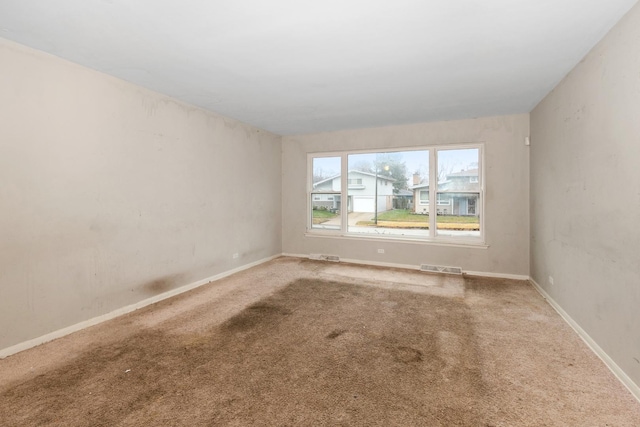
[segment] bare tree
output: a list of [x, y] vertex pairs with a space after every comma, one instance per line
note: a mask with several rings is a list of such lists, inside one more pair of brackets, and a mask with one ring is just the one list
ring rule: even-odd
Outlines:
[[313, 171], [313, 181], [314, 185], [316, 183], [335, 176], [338, 174], [335, 171], [331, 170], [326, 170], [321, 167], [315, 167]]
[[371, 162], [364, 160], [359, 160], [354, 163], [352, 169], [364, 172], [370, 173], [374, 173], [375, 171], [374, 166]]
[[438, 173], [437, 180], [438, 182], [442, 182], [446, 180], [448, 176], [452, 173], [456, 165], [452, 164], [440, 163], [438, 169]]

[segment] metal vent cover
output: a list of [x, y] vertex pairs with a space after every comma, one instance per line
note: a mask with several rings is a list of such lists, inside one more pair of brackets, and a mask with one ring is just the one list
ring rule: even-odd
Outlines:
[[340, 257], [336, 255], [318, 254], [313, 254], [313, 253], [309, 255], [309, 259], [316, 260], [338, 262], [340, 261]]

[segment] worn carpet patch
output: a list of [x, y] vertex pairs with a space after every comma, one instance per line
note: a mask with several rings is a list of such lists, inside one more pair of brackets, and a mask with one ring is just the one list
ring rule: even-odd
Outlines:
[[159, 328], [144, 329], [123, 341], [94, 348], [55, 370], [14, 385], [0, 394], [0, 417], [5, 425], [69, 425], [92, 426], [135, 425], [424, 425], [432, 426], [484, 425], [482, 366], [468, 309], [462, 299], [304, 278], [292, 283], [276, 293], [248, 307], [222, 324], [210, 327], [205, 333], [176, 334]]

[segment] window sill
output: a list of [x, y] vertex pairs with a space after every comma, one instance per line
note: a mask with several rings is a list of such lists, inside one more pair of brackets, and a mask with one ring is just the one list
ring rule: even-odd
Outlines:
[[316, 238], [323, 238], [360, 241], [385, 241], [397, 243], [401, 243], [425, 245], [453, 247], [457, 247], [475, 249], [486, 249], [490, 246], [477, 239], [469, 240], [464, 238], [454, 239], [443, 239], [445, 238], [432, 239], [419, 237], [413, 238], [393, 236], [367, 235], [352, 233], [343, 234], [342, 232], [312, 231], [308, 230], [305, 234], [305, 237]]

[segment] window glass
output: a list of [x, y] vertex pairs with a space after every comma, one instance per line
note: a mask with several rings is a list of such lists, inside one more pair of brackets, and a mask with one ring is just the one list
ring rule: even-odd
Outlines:
[[438, 182], [437, 195], [437, 217], [436, 236], [467, 237], [480, 237], [480, 220], [477, 206], [480, 200], [479, 167], [479, 149], [475, 148], [468, 149], [455, 149], [437, 150], [437, 178]]
[[[414, 151], [404, 151], [348, 154], [349, 185], [347, 191], [348, 218], [347, 231], [351, 233], [390, 236], [402, 236], [425, 237], [429, 235], [429, 220], [427, 215], [416, 211], [414, 200], [420, 194], [420, 188], [424, 189], [429, 175], [429, 150], [416, 150]], [[424, 184], [414, 191], [413, 184]], [[426, 198], [428, 203], [428, 189]]]
[[342, 228], [340, 211], [341, 211], [341, 157], [313, 157], [312, 163], [311, 220], [311, 229], [328, 229], [339, 230]]
[[[409, 239], [475, 240], [482, 237], [480, 227], [481, 223], [483, 187], [481, 169], [481, 145], [435, 147], [410, 150], [370, 152], [346, 152], [338, 154], [310, 155], [310, 169], [308, 201], [310, 205], [310, 229], [337, 231], [345, 235], [364, 235], [374, 237], [401, 237]], [[347, 176], [341, 177], [342, 167]]]
[[420, 200], [419, 200], [421, 204], [425, 204], [428, 205], [429, 203], [429, 191], [427, 190], [420, 190], [419, 192], [420, 196]]

